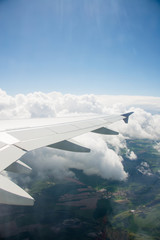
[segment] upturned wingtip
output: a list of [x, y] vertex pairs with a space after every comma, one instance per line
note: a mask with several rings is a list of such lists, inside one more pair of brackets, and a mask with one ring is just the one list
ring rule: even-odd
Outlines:
[[125, 123], [128, 123], [129, 117], [130, 115], [134, 113], [135, 112], [130, 112], [120, 115], [124, 117], [123, 119]]

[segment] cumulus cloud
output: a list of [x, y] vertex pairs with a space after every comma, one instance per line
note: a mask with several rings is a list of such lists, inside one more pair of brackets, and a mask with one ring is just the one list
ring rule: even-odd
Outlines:
[[46, 148], [40, 149], [26, 155], [23, 159], [30, 159], [29, 164], [34, 168], [38, 168], [40, 176], [50, 169], [55, 178], [60, 178], [64, 177], [73, 176], [73, 173], [68, 169], [74, 168], [83, 170], [87, 175], [95, 174], [104, 178], [120, 180], [126, 179], [128, 175], [124, 170], [122, 163], [122, 158], [114, 150], [110, 149], [102, 138], [91, 134], [85, 134], [85, 136], [78, 137], [79, 142], [83, 142], [84, 145], [91, 148], [93, 150], [89, 153], [75, 153], [64, 151], [50, 149]]
[[28, 118], [49, 117], [53, 117], [56, 115], [54, 106], [54, 102], [52, 102], [52, 98], [49, 94], [45, 94], [40, 92], [37, 92], [25, 95], [21, 94], [18, 94], [14, 97], [9, 96], [5, 91], [0, 90], [0, 119], [7, 119]]
[[160, 119], [160, 115], [156, 114], [154, 114], [154, 115], [149, 112], [144, 111], [143, 109], [137, 108], [133, 108], [131, 109], [135, 112], [134, 113], [128, 125], [122, 125], [122, 123], [119, 124], [119, 131], [124, 135], [128, 136], [132, 138], [138, 138], [145, 139], [143, 138], [153, 139], [157, 140], [160, 139], [160, 127], [159, 123]]
[[87, 154], [71, 153], [64, 151], [56, 150], [45, 148], [40, 149], [27, 154], [24, 159], [28, 158], [32, 159], [32, 166], [40, 169], [39, 174], [43, 173], [45, 169], [52, 169], [53, 176], [73, 176], [73, 173], [68, 169], [73, 168], [82, 169], [87, 174], [96, 174], [104, 178], [109, 178], [123, 180], [127, 178], [127, 174], [124, 170], [123, 165], [123, 160], [120, 154], [121, 149], [126, 149], [126, 156], [131, 160], [137, 159], [135, 153], [128, 148], [126, 142], [126, 138], [146, 138], [158, 140], [160, 139], [160, 124], [159, 126], [160, 117], [159, 113], [160, 107], [160, 99], [152, 97], [120, 96], [111, 96], [83, 95], [79, 96], [68, 94], [63, 94], [56, 92], [47, 93], [37, 92], [31, 93], [26, 95], [22, 94], [18, 94], [15, 96], [10, 96], [4, 91], [0, 89], [0, 118], [3, 119], [28, 118], [46, 118], [58, 116], [69, 115], [96, 114], [109, 114], [124, 113], [130, 111], [134, 111], [134, 113], [130, 119], [129, 124], [125, 124], [123, 121], [115, 123], [110, 126], [113, 130], [119, 131], [121, 134], [117, 136], [102, 136], [92, 133], [85, 134], [76, 138], [81, 144], [92, 149], [91, 153]]

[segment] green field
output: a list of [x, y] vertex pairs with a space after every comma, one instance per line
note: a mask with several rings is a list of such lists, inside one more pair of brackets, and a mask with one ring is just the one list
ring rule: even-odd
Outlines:
[[122, 149], [121, 153], [124, 160], [123, 163], [125, 171], [130, 175], [126, 181], [119, 181], [107, 180], [95, 175], [89, 176], [85, 175], [82, 170], [70, 169], [75, 173], [76, 179], [65, 179], [60, 181], [55, 179], [49, 172], [44, 179], [40, 179], [35, 168], [31, 175], [32, 181], [26, 186], [36, 201], [34, 207], [23, 207], [5, 206], [1, 205], [0, 218], [0, 239], [16, 240], [23, 239], [44, 239], [77, 240], [82, 239], [87, 240], [91, 239], [120, 240], [160, 240], [160, 176], [159, 172], [160, 168], [160, 155], [154, 148], [155, 142], [150, 140], [133, 140], [127, 140], [127, 144], [130, 149], [134, 151], [137, 156], [137, 160], [129, 160], [125, 154], [125, 150]]

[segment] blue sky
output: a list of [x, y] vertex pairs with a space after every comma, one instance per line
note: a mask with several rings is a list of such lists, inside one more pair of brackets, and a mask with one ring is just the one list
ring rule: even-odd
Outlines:
[[47, 0], [0, 0], [0, 88], [12, 95], [19, 93], [27, 93], [37, 91], [49, 92], [54, 91], [59, 91], [63, 93], [82, 94], [87, 94], [136, 95], [160, 96], [160, 1], [152, 0]]

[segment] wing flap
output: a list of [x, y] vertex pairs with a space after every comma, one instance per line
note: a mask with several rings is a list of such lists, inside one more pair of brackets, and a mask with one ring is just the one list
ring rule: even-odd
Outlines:
[[11, 145], [5, 145], [4, 147], [0, 149], [0, 172], [7, 168], [10, 165], [14, 162], [18, 160], [21, 156], [25, 154], [25, 150], [24, 152], [22, 149], [15, 147], [17, 146]]
[[[93, 116], [78, 118], [67, 119], [65, 122], [61, 119], [59, 123], [59, 119], [50, 119], [50, 121], [44, 120], [40, 123], [34, 120], [27, 121], [27, 127], [19, 121], [15, 123], [15, 127], [11, 126], [14, 122], [10, 121], [5, 125], [1, 127], [2, 131], [0, 133], [0, 172], [4, 170], [13, 170], [23, 168], [29, 170], [31, 168], [25, 166], [17, 160], [28, 151], [30, 151], [42, 147], [47, 146], [54, 147], [65, 150], [84, 152], [89, 152], [89, 149], [85, 148], [74, 143], [68, 140], [88, 132], [93, 132], [97, 133], [113, 135], [117, 135], [118, 133], [105, 127], [117, 121], [124, 120], [127, 124], [129, 116], [133, 113], [125, 113], [127, 114], [107, 116], [106, 115], [100, 116]], [[0, 203], [20, 205], [33, 205], [34, 199], [30, 195], [20, 188], [15, 184], [9, 180], [0, 175]]]
[[[15, 144], [18, 148], [25, 149], [23, 150], [29, 151], [42, 147], [50, 145], [55, 143], [60, 142], [64, 140], [68, 140], [75, 137], [83, 134], [94, 130], [101, 127], [102, 125], [100, 124], [98, 125], [96, 125], [84, 128], [69, 132], [67, 132], [59, 134], [55, 134], [47, 136], [41, 138], [33, 139], [26, 141], [22, 141]], [[67, 128], [67, 125], [64, 127]]]
[[0, 174], [0, 203], [3, 204], [21, 205], [32, 206], [34, 203], [34, 199], [27, 193], [21, 188], [11, 181]]
[[[28, 130], [28, 133], [27, 138], [19, 142], [15, 143], [15, 147], [16, 146], [27, 151], [29, 151], [42, 147], [57, 143], [65, 140], [69, 140], [70, 139], [88, 132], [93, 131], [99, 129], [103, 127], [107, 124], [110, 124], [116, 121], [124, 119], [124, 116], [120, 115], [115, 115], [111, 116], [107, 116], [95, 117], [83, 120], [69, 122], [62, 124], [56, 124], [58, 123], [49, 126], [45, 126], [41, 128], [33, 128]], [[18, 138], [18, 132], [19, 131], [23, 133], [24, 130], [17, 130], [14, 132], [12, 131], [7, 133], [11, 133], [14, 137]], [[40, 131], [46, 133], [47, 133], [47, 130], [49, 134], [39, 135], [36, 132]], [[34, 136], [35, 133], [35, 139], [32, 135], [32, 131]], [[104, 132], [104, 128], [103, 131], [102, 130], [97, 130]], [[109, 135], [109, 129], [107, 132], [108, 132]]]
[[[116, 121], [121, 120], [128, 121], [128, 118], [131, 113], [127, 113], [122, 115], [102, 116], [95, 116], [87, 118], [82, 118], [82, 120], [73, 119], [67, 122], [58, 124], [58, 123], [49, 125], [45, 125], [37, 127], [31, 127], [24, 129], [8, 130], [6, 134], [4, 132], [1, 137], [0, 142], [2, 143], [2, 147], [0, 150], [0, 172], [6, 168], [14, 162], [18, 160], [26, 151], [30, 151], [35, 149], [53, 144], [67, 140], [91, 131], [103, 134], [118, 134], [111, 130], [104, 128], [108, 123], [108, 125]], [[3, 145], [3, 137], [5, 137], [5, 141], [8, 141], [8, 145]], [[13, 142], [11, 146], [10, 144], [9, 142]]]

